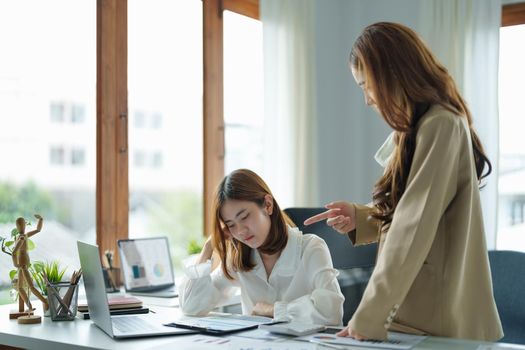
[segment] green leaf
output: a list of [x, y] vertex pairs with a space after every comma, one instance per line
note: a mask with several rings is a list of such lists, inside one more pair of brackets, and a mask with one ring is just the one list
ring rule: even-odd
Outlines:
[[36, 261], [34, 262], [33, 262], [32, 266], [35, 271], [35, 272], [40, 274], [44, 269], [44, 263], [41, 261]]
[[14, 237], [17, 235], [18, 235], [18, 230], [15, 228], [11, 230], [11, 236]]
[[47, 296], [47, 290], [43, 276], [40, 272], [37, 271], [42, 268], [43, 268], [43, 263], [40, 261], [35, 261], [31, 266], [29, 269], [30, 272], [34, 283], [43, 295]]
[[28, 251], [29, 250], [33, 250], [35, 248], [35, 244], [32, 240], [28, 239], [27, 244]]
[[12, 270], [9, 272], [9, 276], [12, 281], [15, 277], [17, 273], [17, 270]]
[[5, 246], [8, 247], [9, 247], [14, 244], [14, 241], [7, 241], [6, 243], [5, 241]]
[[60, 282], [62, 281], [62, 278], [66, 270], [66, 268], [61, 268], [60, 265], [59, 261], [56, 260], [51, 262], [46, 262], [43, 266], [43, 271], [46, 275], [49, 281], [53, 283]]
[[187, 250], [188, 254], [195, 254], [200, 253], [202, 249], [202, 245], [198, 243], [196, 239], [191, 239], [188, 243]]

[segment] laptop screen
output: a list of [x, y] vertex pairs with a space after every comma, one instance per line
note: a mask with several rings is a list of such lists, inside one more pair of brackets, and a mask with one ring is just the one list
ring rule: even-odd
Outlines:
[[153, 238], [131, 239], [118, 241], [119, 251], [124, 279], [125, 289], [128, 291], [153, 291], [174, 285], [174, 277], [169, 249], [168, 241], [167, 237], [157, 237]]

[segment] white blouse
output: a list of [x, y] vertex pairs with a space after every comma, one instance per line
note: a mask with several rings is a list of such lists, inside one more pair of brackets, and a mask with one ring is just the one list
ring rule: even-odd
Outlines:
[[274, 305], [274, 320], [300, 320], [307, 323], [327, 325], [342, 325], [344, 297], [341, 292], [337, 279], [338, 272], [333, 268], [331, 256], [324, 240], [313, 234], [303, 234], [296, 228], [288, 227], [288, 241], [268, 278], [259, 253], [256, 249], [252, 249], [252, 260], [256, 265], [251, 271], [245, 272], [230, 271], [233, 281], [225, 277], [221, 265], [210, 274], [211, 262], [186, 267], [187, 276], [179, 287], [179, 298], [182, 311], [188, 315], [205, 315], [223, 301], [227, 300], [235, 291], [236, 286], [240, 287], [243, 314], [250, 314], [256, 303], [261, 302]]

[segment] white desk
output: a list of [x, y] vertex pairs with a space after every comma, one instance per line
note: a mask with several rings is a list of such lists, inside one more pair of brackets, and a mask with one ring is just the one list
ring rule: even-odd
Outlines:
[[[141, 349], [172, 349], [183, 350], [184, 348], [191, 349], [191, 347], [181, 345], [189, 336], [173, 336], [123, 340], [113, 340], [97, 327], [89, 320], [76, 319], [75, 321], [68, 321], [54, 322], [48, 317], [42, 317], [42, 324], [30, 325], [20, 325], [14, 320], [9, 320], [9, 311], [16, 308], [14, 304], [0, 306], [0, 349], [5, 345], [22, 348], [43, 350], [52, 349], [69, 349], [73, 348], [82, 349], [124, 349], [128, 350]], [[488, 343], [433, 337], [429, 337], [414, 349], [439, 350], [448, 350], [452, 349], [463, 350], [476, 350], [479, 345]], [[159, 306], [150, 306], [156, 313], [155, 317], [159, 317], [167, 322], [181, 313], [179, 308]], [[520, 346], [508, 344], [493, 344], [492, 349], [520, 349], [525, 350], [525, 346]], [[318, 350], [329, 350], [328, 348], [318, 345]], [[37, 314], [42, 315], [41, 310], [37, 310]], [[363, 347], [356, 347], [353, 349], [366, 349]]]

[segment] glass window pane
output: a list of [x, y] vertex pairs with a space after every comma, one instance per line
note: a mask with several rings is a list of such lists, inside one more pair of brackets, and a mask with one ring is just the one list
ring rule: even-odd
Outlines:
[[[58, 260], [71, 271], [79, 268], [76, 244], [77, 239], [95, 242], [95, 219], [96, 95], [96, 2], [88, 0], [20, 0], [0, 2], [0, 34], [0, 45], [2, 52], [0, 59], [0, 161], [3, 165], [0, 169], [0, 236], [8, 238], [18, 216], [32, 223], [25, 231], [34, 229], [36, 221], [33, 215], [37, 213], [44, 217], [43, 230], [32, 238], [37, 247], [28, 253], [32, 262]], [[9, 271], [13, 269], [11, 256], [0, 252], [0, 304], [13, 302], [9, 297]]]
[[525, 25], [501, 27], [500, 33], [499, 85], [500, 151], [499, 186], [499, 205], [497, 247], [499, 249], [525, 251], [525, 143], [523, 139], [523, 130], [525, 130], [525, 124], [523, 104], [523, 85], [525, 81], [525, 45]]
[[263, 64], [262, 41], [262, 23], [257, 20], [228, 11], [224, 11], [224, 111], [225, 133], [225, 168], [226, 174], [237, 168], [249, 168], [264, 177], [263, 171], [263, 146], [264, 124], [263, 97]]
[[203, 155], [202, 122], [202, 2], [194, 0], [129, 0], [128, 5], [128, 59], [129, 113], [135, 118], [129, 127], [129, 147], [134, 160], [129, 162], [130, 202], [129, 225], [130, 237], [168, 236], [175, 270], [180, 270], [182, 259], [188, 256], [188, 247], [191, 239], [203, 243], [202, 190], [203, 177], [202, 172]]

